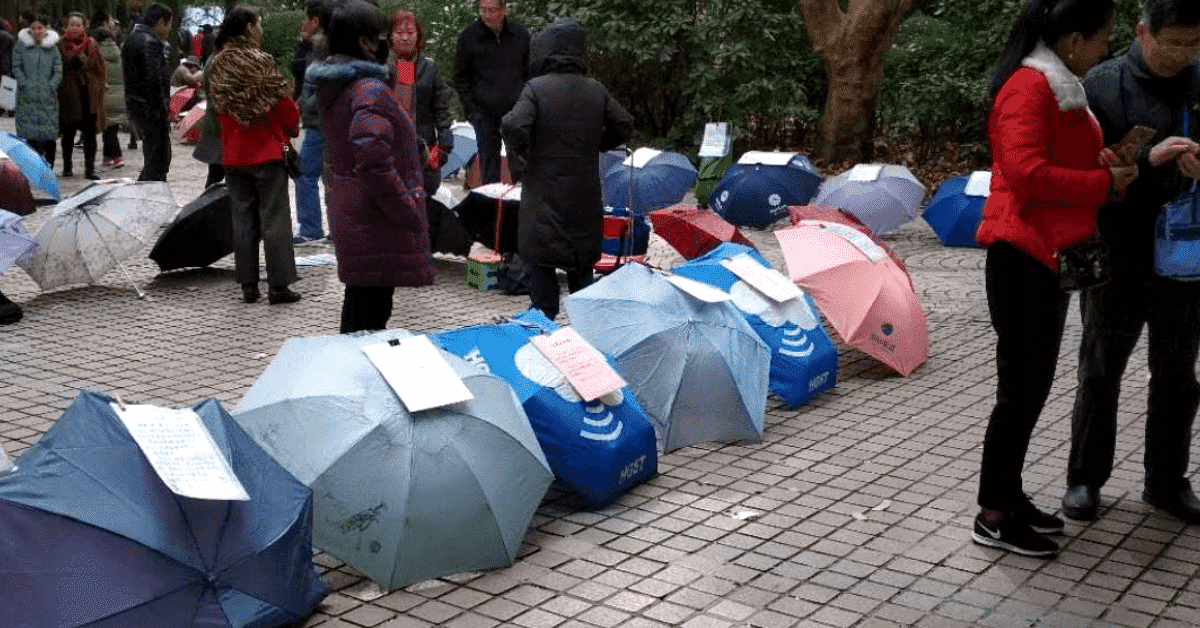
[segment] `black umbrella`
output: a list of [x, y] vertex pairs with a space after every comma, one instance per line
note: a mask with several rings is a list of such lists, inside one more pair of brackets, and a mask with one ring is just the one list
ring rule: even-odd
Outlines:
[[[454, 208], [467, 234], [471, 239], [492, 247], [498, 253], [517, 252], [518, 216], [521, 187], [502, 183], [494, 183], [473, 188]], [[500, 224], [500, 237], [497, 237], [497, 224]]]
[[465, 256], [470, 253], [472, 241], [458, 215], [444, 204], [431, 197], [427, 201], [427, 210], [431, 243], [431, 252], [438, 252]]
[[149, 255], [163, 271], [188, 267], [205, 267], [233, 252], [232, 214], [228, 191], [222, 182], [209, 187], [198, 197], [182, 208], [173, 222], [163, 231]]

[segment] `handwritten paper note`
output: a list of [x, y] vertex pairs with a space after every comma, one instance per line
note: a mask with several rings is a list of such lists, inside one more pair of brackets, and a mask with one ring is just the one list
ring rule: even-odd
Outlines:
[[158, 475], [172, 492], [179, 495], [199, 499], [249, 501], [248, 495], [201, 419], [193, 410], [186, 408], [179, 410], [148, 405], [129, 405], [123, 408], [113, 402], [111, 406]]
[[701, 146], [698, 155], [700, 157], [712, 157], [717, 158], [725, 156], [729, 152], [731, 141], [728, 126], [728, 122], [711, 122], [706, 124]]
[[712, 303], [731, 300], [731, 294], [699, 281], [680, 275], [666, 275], [667, 281], [686, 294], [701, 301]]
[[850, 243], [860, 250], [871, 262], [880, 262], [888, 254], [884, 250], [866, 235], [857, 229], [844, 224], [829, 222], [821, 222], [821, 226], [837, 235]]
[[852, 168], [848, 176], [848, 180], [858, 182], [872, 182], [877, 180], [881, 174], [883, 167], [881, 164], [859, 164]]
[[795, 158], [796, 152], [777, 152], [755, 151], [748, 151], [739, 158], [738, 163], [745, 165], [761, 164], [763, 165], [786, 166]]
[[604, 395], [623, 388], [627, 383], [615, 372], [601, 353], [589, 344], [572, 328], [567, 327], [558, 330], [551, 334], [533, 337], [530, 342], [553, 364], [563, 373], [582, 399], [592, 401]]
[[721, 265], [739, 277], [743, 281], [775, 302], [781, 303], [803, 295], [799, 288], [779, 272], [764, 266], [745, 252], [728, 259], [721, 260]]
[[473, 395], [428, 338], [420, 335], [399, 340], [395, 345], [388, 342], [363, 347], [363, 351], [380, 372], [410, 413], [475, 399]]
[[964, 194], [969, 196], [986, 197], [990, 195], [991, 171], [975, 171], [972, 172], [964, 189]]

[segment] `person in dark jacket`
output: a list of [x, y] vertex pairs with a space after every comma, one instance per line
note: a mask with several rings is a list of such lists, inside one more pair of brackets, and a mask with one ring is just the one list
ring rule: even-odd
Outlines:
[[304, 136], [299, 152], [301, 160], [301, 174], [294, 181], [296, 204], [297, 233], [293, 239], [294, 244], [316, 243], [322, 241], [325, 235], [322, 223], [322, 215], [319, 186], [325, 164], [324, 136], [320, 128], [320, 106], [311, 89], [305, 94], [306, 85], [305, 80], [307, 67], [328, 57], [328, 40], [322, 29], [322, 14], [329, 12], [325, 0], [310, 0], [306, 6], [306, 18], [299, 26], [300, 35], [291, 69], [296, 82], [295, 91], [301, 111], [301, 120]]
[[[1079, 356], [1078, 384], [1072, 422], [1072, 446], [1068, 463], [1067, 490], [1062, 500], [1064, 514], [1072, 519], [1091, 520], [1097, 515], [1100, 489], [1111, 476], [1115, 448], [1118, 404], [1122, 375], [1144, 326], [1148, 329], [1148, 363], [1150, 375], [1145, 431], [1143, 500], [1191, 523], [1200, 523], [1200, 503], [1186, 478], [1193, 423], [1200, 399], [1195, 367], [1200, 349], [1200, 285], [1156, 276], [1153, 261], [1155, 221], [1162, 205], [1200, 178], [1199, 144], [1189, 138], [1195, 136], [1200, 98], [1200, 6], [1193, 0], [1148, 0], [1135, 40], [1125, 53], [1101, 64], [1089, 73], [1084, 83], [1090, 106], [1103, 129], [1106, 144], [1116, 144], [1136, 124], [1152, 127], [1156, 134], [1137, 158], [1140, 175], [1122, 200], [1102, 208], [1098, 216], [1099, 235], [1108, 244], [1113, 268], [1109, 283], [1083, 291], [1080, 304], [1084, 327]], [[1190, 128], [1183, 129], [1184, 107], [1189, 107]]]
[[171, 69], [168, 63], [169, 45], [165, 42], [171, 31], [173, 12], [162, 4], [153, 4], [146, 10], [140, 22], [135, 25], [122, 52], [122, 65], [126, 95], [127, 111], [142, 141], [144, 163], [138, 181], [166, 181], [171, 159], [171, 142], [169, 122], [169, 102]]
[[482, 184], [501, 182], [501, 119], [514, 105], [529, 75], [529, 33], [525, 26], [506, 20], [506, 0], [479, 0], [480, 18], [462, 30], [457, 37], [454, 85], [460, 97], [465, 114], [474, 128], [478, 145], [478, 156]]
[[62, 59], [57, 47], [59, 35], [47, 27], [48, 18], [41, 16], [31, 19], [29, 26], [18, 32], [18, 43], [14, 50], [13, 63], [14, 77], [17, 81], [15, 120], [17, 135], [24, 139], [53, 166], [59, 129], [57, 87], [62, 77]]
[[393, 307], [394, 287], [431, 285], [435, 276], [427, 230], [422, 171], [414, 126], [396, 101], [386, 80], [387, 68], [376, 59], [378, 38], [386, 26], [376, 7], [362, 0], [349, 0], [334, 8], [329, 23], [330, 55], [324, 64], [309, 66], [306, 75], [316, 86], [322, 107], [321, 124], [324, 131], [329, 169], [327, 205], [331, 236], [336, 248], [339, 278], [346, 286], [339, 330], [344, 333], [385, 328]]
[[9, 22], [3, 19], [0, 23], [0, 76], [12, 76], [12, 55], [16, 40], [15, 36], [9, 30]]
[[571, 293], [591, 285], [594, 265], [601, 255], [603, 209], [599, 176], [599, 154], [625, 143], [632, 133], [632, 117], [599, 82], [584, 75], [585, 34], [581, 26], [569, 18], [559, 19], [537, 34], [531, 49], [532, 71], [538, 75], [526, 84], [515, 106], [503, 119], [504, 138], [524, 175], [519, 223], [518, 252], [522, 260], [533, 268], [530, 283], [531, 303], [553, 321], [559, 310], [559, 288], [555, 269], [565, 268]]

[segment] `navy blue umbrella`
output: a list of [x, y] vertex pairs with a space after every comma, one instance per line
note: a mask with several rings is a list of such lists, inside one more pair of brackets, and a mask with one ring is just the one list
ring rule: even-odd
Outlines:
[[49, 431], [18, 460], [14, 472], [0, 476], [0, 615], [5, 626], [52, 626], [63, 628], [89, 626], [259, 628], [282, 626], [307, 617], [330, 590], [311, 565], [313, 493], [254, 443], [214, 399], [193, 407], [250, 497], [249, 501], [204, 500], [178, 496], [167, 488], [118, 417], [108, 398], [83, 392]]
[[698, 171], [689, 159], [681, 153], [644, 148], [634, 151], [632, 156], [610, 166], [603, 176], [604, 204], [610, 207], [631, 207], [636, 215], [644, 215], [650, 211], [678, 204], [692, 187], [697, 179]]
[[983, 209], [987, 199], [986, 188], [979, 190], [967, 188], [972, 179], [980, 180], [991, 173], [982, 170], [970, 175], [965, 175], [948, 180], [940, 186], [923, 213], [923, 218], [932, 228], [943, 245], [965, 247], [980, 247], [976, 237], [976, 232], [982, 219]]
[[752, 151], [745, 154], [726, 170], [720, 181], [712, 191], [709, 200], [709, 206], [726, 220], [736, 225], [763, 228], [788, 216], [788, 205], [805, 205], [816, 193], [822, 181], [822, 177], [806, 155], [799, 153], [772, 153]]

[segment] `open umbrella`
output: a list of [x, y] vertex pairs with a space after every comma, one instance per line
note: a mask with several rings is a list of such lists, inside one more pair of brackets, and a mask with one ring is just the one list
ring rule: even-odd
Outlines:
[[821, 176], [806, 155], [797, 153], [749, 151], [727, 169], [721, 180], [712, 191], [709, 206], [725, 219], [734, 224], [758, 228], [763, 228], [787, 216], [787, 205], [803, 205], [813, 197], [821, 183]]
[[4, 273], [16, 260], [36, 246], [36, 242], [29, 236], [24, 227], [22, 217], [6, 210], [0, 209], [0, 274]]
[[183, 207], [173, 221], [162, 231], [149, 254], [149, 258], [155, 261], [162, 271], [188, 267], [205, 267], [233, 252], [232, 213], [228, 190], [223, 182], [218, 182], [205, 190], [201, 195]]
[[474, 128], [468, 123], [456, 123], [451, 126], [451, 131], [454, 137], [454, 146], [440, 172], [442, 179], [446, 179], [463, 168], [478, 151]]
[[200, 138], [201, 127], [200, 123], [204, 118], [206, 110], [206, 102], [201, 102], [188, 110], [179, 124], [178, 131], [179, 141], [184, 144], [194, 144], [198, 142]]
[[883, 234], [896, 228], [916, 217], [926, 192], [925, 186], [904, 166], [887, 164], [859, 164], [822, 184], [813, 204], [834, 206], [852, 215], [877, 234]]
[[[471, 240], [493, 247], [496, 253], [516, 252], [518, 233], [518, 214], [520, 206], [521, 187], [503, 183], [493, 183], [473, 188], [453, 209]], [[497, 238], [497, 225], [500, 225], [500, 236]]]
[[7, 132], [0, 132], [0, 148], [21, 170], [30, 186], [40, 189], [56, 200], [60, 198], [60, 193], [57, 178], [51, 166], [42, 155], [29, 146], [24, 140]]
[[813, 220], [838, 223], [853, 227], [871, 239], [874, 243], [885, 251], [889, 256], [908, 276], [908, 283], [912, 288], [912, 281], [906, 264], [885, 240], [853, 216], [835, 207], [814, 205], [789, 206], [789, 220], [791, 225], [795, 225], [804, 220]]
[[44, 291], [67, 285], [94, 283], [115, 266], [120, 266], [140, 297], [145, 296], [125, 270], [122, 261], [149, 244], [160, 228], [174, 217], [179, 210], [166, 182], [102, 182], [94, 183], [59, 203], [52, 215], [43, 222], [35, 235], [39, 248], [18, 263]]
[[563, 375], [529, 340], [534, 337], [555, 331], [558, 327], [537, 310], [532, 309], [506, 322], [472, 326], [440, 332], [433, 339], [445, 349], [461, 356], [509, 382], [521, 401], [553, 473], [576, 491], [588, 505], [600, 505], [612, 502], [633, 486], [653, 476], [657, 469], [655, 432], [648, 417], [626, 388], [591, 402], [584, 402]]
[[20, 169], [4, 152], [0, 150], [0, 208], [22, 216], [30, 214], [37, 210], [37, 205], [33, 197], [28, 180]]
[[977, 171], [968, 175], [953, 178], [943, 183], [938, 189], [923, 213], [923, 218], [933, 229], [939, 240], [946, 246], [973, 247], [980, 246], [975, 236], [982, 218], [983, 208], [989, 195], [990, 171]]
[[720, 262], [745, 254], [771, 273], [777, 273], [766, 259], [753, 248], [725, 242], [703, 256], [672, 268], [674, 274], [698, 280], [726, 292], [754, 330], [771, 350], [769, 389], [791, 406], [798, 406], [835, 385], [837, 373], [837, 352], [821, 325], [820, 315], [810, 296], [804, 293], [780, 303], [764, 295], [741, 279]]
[[196, 88], [187, 86], [177, 88], [172, 92], [169, 98], [169, 109], [172, 116], [176, 116], [180, 114], [184, 105], [196, 94]]
[[736, 242], [753, 248], [753, 244], [733, 225], [714, 212], [693, 206], [677, 205], [672, 207], [651, 211], [648, 216], [655, 233], [664, 239], [685, 258], [692, 259], [708, 252], [724, 242]]
[[909, 284], [906, 273], [895, 264], [884, 251], [858, 230], [838, 223], [817, 221], [802, 221], [796, 225], [774, 232], [781, 246], [791, 279], [807, 290], [837, 333], [847, 344], [875, 357], [903, 375], [909, 374], [927, 359], [929, 347], [925, 316], [918, 298]]
[[273, 457], [315, 491], [313, 544], [362, 571], [381, 587], [392, 588], [443, 575], [506, 566], [514, 561], [530, 521], [553, 478], [526, 416], [508, 383], [447, 352], [441, 354], [475, 397], [470, 401], [410, 414], [363, 351], [363, 347], [412, 336], [401, 329], [374, 333], [300, 338], [289, 340], [238, 405], [236, 419]]
[[426, 207], [431, 239], [431, 252], [438, 252], [464, 256], [469, 254], [472, 241], [468, 235], [458, 215], [435, 197], [429, 196]]
[[193, 408], [251, 499], [245, 502], [188, 498], [171, 492], [121, 422], [107, 397], [82, 392], [51, 429], [18, 459], [14, 472], [0, 476], [0, 608], [7, 626], [152, 626], [168, 628], [264, 628], [288, 625], [309, 615], [330, 589], [314, 570], [311, 562], [312, 492], [269, 458], [212, 399]]
[[719, 157], [700, 157], [697, 180], [693, 190], [695, 198], [700, 205], [705, 207], [709, 206], [713, 190], [733, 163], [733, 154], [726, 154]]
[[611, 207], [631, 207], [636, 215], [643, 215], [652, 210], [679, 204], [697, 179], [697, 169], [686, 156], [680, 153], [647, 148], [641, 148], [618, 164], [613, 164], [603, 176], [603, 188], [605, 205]]
[[624, 266], [564, 300], [572, 327], [600, 351], [617, 359], [619, 373], [654, 423], [660, 451], [669, 451], [704, 441], [758, 440], [762, 438], [771, 351], [732, 304], [725, 302], [710, 303], [688, 296], [650, 268], [636, 264]]

